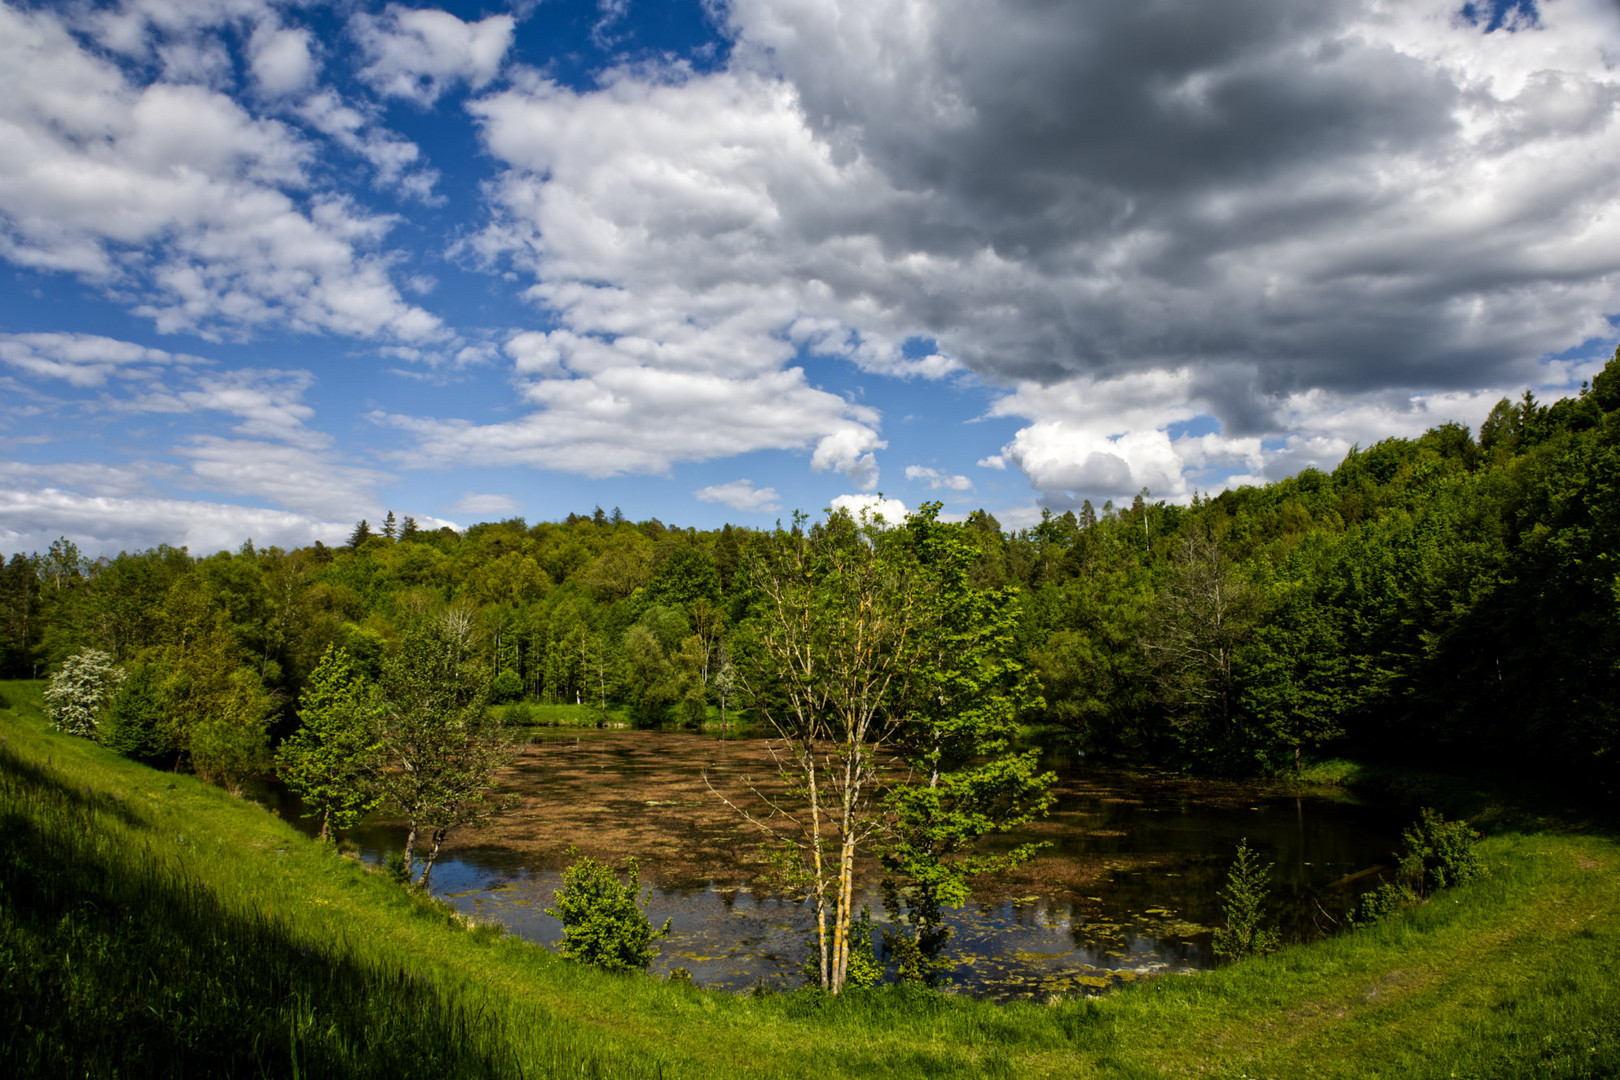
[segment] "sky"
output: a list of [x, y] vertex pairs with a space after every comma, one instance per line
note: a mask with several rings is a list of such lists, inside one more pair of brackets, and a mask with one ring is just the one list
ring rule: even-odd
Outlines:
[[892, 517], [933, 499], [955, 517], [983, 507], [1013, 529], [1089, 501], [1172, 500], [1335, 466], [1349, 449], [1454, 420], [1476, 427], [1496, 400], [1531, 389], [1543, 401], [1575, 393], [1614, 351], [1620, 327], [1620, 7], [1611, 0], [1319, 0], [550, 0], [420, 7], [341, 0], [136, 0], [0, 3], [0, 554], [40, 550], [65, 535], [91, 556], [179, 543], [193, 550], [343, 542], [357, 520], [409, 514], [426, 526], [609, 510], [680, 526], [769, 525], [797, 510], [876, 506]]

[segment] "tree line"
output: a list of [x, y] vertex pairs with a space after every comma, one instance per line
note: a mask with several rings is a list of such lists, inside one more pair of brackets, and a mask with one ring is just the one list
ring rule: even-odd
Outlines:
[[[1130, 505], [1082, 505], [1011, 533], [982, 510], [961, 523], [930, 525], [962, 550], [962, 588], [1004, 598], [1008, 662], [1032, 678], [1015, 718], [1093, 751], [1224, 773], [1286, 771], [1312, 751], [1559, 770], [1608, 785], [1620, 705], [1620, 497], [1620, 358], [1575, 396], [1546, 407], [1529, 395], [1496, 405], [1475, 434], [1459, 423], [1353, 450], [1338, 467], [1175, 505], [1139, 495]], [[339, 648], [364, 677], [377, 681], [417, 624], [454, 612], [492, 702], [564, 702], [627, 710], [636, 723], [655, 726], [779, 710], [781, 689], [744, 686], [745, 661], [759, 650], [768, 603], [752, 570], [785, 537], [809, 535], [804, 522], [778, 530], [676, 528], [598, 510], [532, 526], [519, 517], [458, 531], [361, 522], [346, 546], [241, 550], [198, 556], [172, 546], [87, 560], [66, 539], [0, 566], [0, 672], [10, 677], [44, 676], [86, 647], [104, 651], [126, 676], [110, 708], [150, 722], [123, 724], [126, 753], [230, 779], [267, 766], [274, 749], [300, 729], [298, 704], [328, 649]]]

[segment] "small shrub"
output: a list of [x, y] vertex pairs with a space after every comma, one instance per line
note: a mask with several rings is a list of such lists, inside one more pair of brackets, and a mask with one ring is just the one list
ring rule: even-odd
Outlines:
[[1352, 923], [1366, 925], [1404, 908], [1421, 902], [1437, 890], [1474, 880], [1487, 872], [1475, 846], [1480, 837], [1465, 821], [1447, 821], [1441, 813], [1431, 808], [1423, 808], [1417, 821], [1403, 833], [1404, 848], [1398, 864], [1396, 878], [1361, 896], [1356, 909], [1348, 915]]
[[155, 663], [136, 664], [107, 706], [101, 719], [99, 733], [102, 744], [124, 756], [143, 761], [155, 761], [171, 748], [164, 729], [169, 705], [165, 697], [162, 672]]
[[535, 723], [535, 710], [531, 702], [527, 700], [520, 700], [506, 706], [503, 715], [503, 722], [509, 726], [529, 726]]
[[1480, 835], [1465, 820], [1446, 821], [1442, 814], [1432, 808], [1422, 808], [1418, 821], [1402, 834], [1406, 848], [1398, 870], [1402, 881], [1420, 896], [1426, 896], [1439, 889], [1468, 882], [1484, 875], [1485, 867], [1476, 849]]
[[1420, 898], [1401, 882], [1384, 882], [1379, 887], [1360, 896], [1355, 910], [1349, 913], [1348, 920], [1354, 925], [1365, 925], [1379, 920], [1395, 912], [1418, 902]]
[[1226, 888], [1218, 894], [1223, 903], [1225, 925], [1215, 930], [1211, 949], [1218, 958], [1237, 960], [1249, 955], [1274, 951], [1279, 945], [1279, 933], [1261, 925], [1262, 908], [1269, 892], [1269, 875], [1273, 864], [1260, 865], [1255, 852], [1248, 848], [1245, 839], [1238, 844], [1235, 860], [1228, 874]]
[[403, 885], [409, 883], [411, 875], [410, 870], [405, 861], [404, 852], [390, 852], [385, 858], [383, 864], [384, 873], [392, 880], [397, 883]]
[[517, 673], [510, 670], [503, 670], [496, 675], [490, 685], [490, 701], [494, 704], [510, 704], [523, 698], [525, 689], [523, 680]]
[[849, 929], [849, 953], [846, 972], [846, 982], [849, 986], [868, 988], [876, 986], [884, 976], [884, 966], [877, 961], [872, 938], [872, 922], [870, 908], [863, 907], [860, 915]]
[[[640, 906], [639, 868], [634, 858], [626, 859], [628, 880], [622, 883], [612, 869], [586, 856], [577, 858], [564, 870], [562, 887], [557, 891], [555, 907], [546, 908], [546, 913], [563, 921], [564, 937], [558, 949], [565, 957], [611, 970], [645, 969], [658, 953], [653, 943], [670, 932], [672, 920], [667, 920], [661, 929], [654, 928]], [[577, 850], [569, 848], [570, 857], [578, 856]]]

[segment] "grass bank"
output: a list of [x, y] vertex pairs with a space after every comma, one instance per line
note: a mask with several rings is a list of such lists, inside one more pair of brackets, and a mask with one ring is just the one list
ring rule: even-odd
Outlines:
[[580, 968], [493, 928], [470, 927], [439, 904], [410, 895], [354, 861], [339, 858], [257, 807], [186, 777], [153, 771], [44, 727], [36, 683], [0, 683], [0, 985], [0, 1074], [18, 1076], [191, 1076], [1064, 1077], [1581, 1077], [1619, 1074], [1620, 845], [1598, 835], [1507, 831], [1485, 842], [1491, 876], [1370, 929], [1197, 976], [1162, 978], [1100, 998], [1003, 1007], [935, 994], [895, 992], [734, 996]]
[[[631, 706], [615, 703], [603, 708], [593, 704], [549, 703], [526, 699], [522, 701], [496, 707], [504, 722], [518, 729], [551, 727], [562, 728], [593, 728], [628, 729], [638, 727], [638, 721]], [[660, 726], [667, 730], [699, 730], [706, 733], [739, 735], [763, 734], [765, 730], [751, 713], [733, 707], [723, 720], [719, 707], [708, 705], [703, 720], [696, 722], [672, 718]]]

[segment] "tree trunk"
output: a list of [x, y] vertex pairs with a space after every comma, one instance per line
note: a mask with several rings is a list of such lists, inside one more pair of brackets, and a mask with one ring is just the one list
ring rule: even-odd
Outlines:
[[837, 929], [835, 943], [837, 960], [833, 993], [841, 991], [847, 978], [852, 920], [853, 871], [856, 845], [855, 837], [852, 831], [844, 834], [840, 858], [839, 889], [837, 907]]
[[431, 834], [431, 847], [424, 859], [424, 867], [420, 876], [417, 881], [417, 886], [425, 888], [441, 846], [450, 829], [446, 828], [435, 828]]
[[417, 823], [413, 819], [409, 825], [403, 856], [404, 862], [404, 868], [408, 877], [413, 867], [414, 850], [418, 831]]

